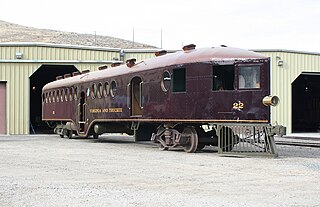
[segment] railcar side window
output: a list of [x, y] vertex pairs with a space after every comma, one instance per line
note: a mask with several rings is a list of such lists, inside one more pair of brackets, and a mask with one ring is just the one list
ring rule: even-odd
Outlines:
[[78, 89], [79, 88], [75, 87], [74, 92], [74, 100], [77, 100], [78, 96], [77, 98], [78, 94]]
[[72, 101], [74, 94], [74, 88], [72, 86], [70, 90], [69, 100]]
[[173, 92], [185, 92], [186, 90], [186, 69], [184, 68], [176, 68], [178, 69], [173, 69]]
[[103, 83], [99, 83], [98, 85], [97, 96], [98, 98], [102, 98], [103, 89], [102, 84]]
[[68, 101], [68, 97], [70, 92], [69, 93], [69, 88], [66, 88], [65, 91], [65, 101], [67, 102]]
[[117, 89], [117, 85], [116, 81], [113, 80], [111, 83], [110, 94], [113, 98], [116, 94]]
[[214, 65], [213, 68], [213, 80], [212, 89], [213, 91], [224, 90], [234, 90], [234, 66], [232, 65]]
[[62, 88], [61, 90], [60, 97], [62, 103], [64, 100], [65, 92]]
[[166, 92], [170, 90], [171, 84], [171, 76], [169, 72], [167, 71], [165, 71], [162, 76], [161, 87], [164, 92]]
[[260, 88], [260, 67], [259, 65], [255, 65], [253, 66], [240, 66], [239, 69], [239, 81], [238, 79], [239, 85], [239, 89], [247, 89]]
[[51, 102], [52, 96], [52, 92], [50, 90], [49, 95], [48, 99], [49, 98], [48, 100], [50, 104]]
[[57, 94], [56, 96], [57, 92], [55, 91], [53, 91], [53, 95], [52, 102], [54, 103], [56, 100], [56, 98]]
[[86, 96], [89, 97], [90, 95], [90, 87], [87, 88]]
[[91, 93], [90, 94], [92, 99], [94, 99], [96, 97], [97, 93], [97, 86], [94, 82], [91, 87]]
[[104, 97], [107, 97], [109, 94], [110, 90], [110, 86], [108, 81], [106, 82], [105, 82], [103, 91]]

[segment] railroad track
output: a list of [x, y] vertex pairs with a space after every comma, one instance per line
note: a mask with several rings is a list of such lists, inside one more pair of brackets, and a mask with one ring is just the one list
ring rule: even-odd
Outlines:
[[314, 143], [306, 142], [301, 142], [285, 141], [276, 141], [275, 143], [278, 145], [283, 145], [298, 146], [305, 147], [320, 148], [320, 143], [316, 143], [312, 142]]

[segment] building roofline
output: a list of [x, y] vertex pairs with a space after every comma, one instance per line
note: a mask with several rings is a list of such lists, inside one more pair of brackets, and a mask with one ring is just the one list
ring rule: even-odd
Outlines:
[[1, 42], [0, 45], [0, 47], [44, 47], [59, 48], [78, 49], [90, 50], [105, 51], [109, 51], [118, 52], [122, 49], [120, 48], [111, 48], [107, 47], [89, 46], [80, 45], [62, 44], [49, 43], [39, 42]]
[[316, 55], [320, 55], [320, 52], [312, 52], [302, 51], [296, 50], [280, 49], [250, 49], [251, 51], [260, 52], [281, 52], [292, 53], [305, 54]]
[[[132, 53], [130, 52], [139, 53], [154, 53], [159, 51], [164, 49], [157, 48], [159, 49], [155, 48], [156, 49], [149, 49], [145, 48], [147, 49], [124, 49], [122, 50], [126, 53]], [[181, 50], [165, 50], [170, 53], [176, 52]]]

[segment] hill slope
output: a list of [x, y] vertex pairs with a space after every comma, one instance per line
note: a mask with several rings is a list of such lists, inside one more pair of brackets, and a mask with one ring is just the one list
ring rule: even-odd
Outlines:
[[45, 29], [39, 29], [20, 25], [7, 22], [0, 20], [0, 42], [40, 42], [60, 44], [69, 44], [76, 45], [95, 46], [101, 47], [122, 48], [126, 49], [137, 48], [156, 48], [155, 46], [139, 43], [134, 43], [131, 41], [113, 37], [89, 34], [84, 34]]

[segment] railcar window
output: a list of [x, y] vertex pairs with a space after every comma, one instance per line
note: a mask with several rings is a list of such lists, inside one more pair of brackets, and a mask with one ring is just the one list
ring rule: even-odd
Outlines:
[[173, 92], [185, 92], [186, 90], [186, 72], [185, 68], [176, 68], [178, 69], [173, 69]]
[[166, 92], [170, 90], [171, 84], [171, 76], [169, 72], [167, 71], [165, 71], [162, 76], [161, 87], [164, 92]]
[[51, 103], [51, 92], [49, 92], [48, 97], [48, 102]]
[[69, 88], [66, 88], [65, 91], [65, 100], [67, 103], [68, 99], [69, 93]]
[[52, 102], [55, 103], [56, 102], [56, 98], [57, 94], [56, 96], [57, 92], [55, 91], [53, 91], [53, 93]]
[[239, 85], [239, 89], [245, 89], [260, 88], [260, 66], [258, 65], [254, 65], [256, 66], [240, 66], [239, 69], [239, 81], [238, 79]]
[[94, 82], [91, 87], [91, 93], [90, 94], [92, 99], [94, 99], [96, 97], [97, 93], [97, 86]]
[[46, 91], [45, 96], [45, 102], [48, 103], [48, 93]]
[[220, 90], [234, 90], [234, 65], [214, 65], [213, 68], [213, 79], [212, 90], [216, 91]]
[[89, 97], [90, 95], [90, 87], [87, 88], [86, 96]]
[[103, 91], [104, 97], [107, 97], [109, 94], [110, 90], [110, 86], [108, 81], [106, 82], [105, 82]]
[[60, 94], [61, 103], [62, 102], [64, 101], [65, 92], [62, 88]]
[[78, 96], [78, 89], [79, 88], [75, 87], [74, 92], [74, 100], [77, 100]]
[[72, 101], [74, 94], [74, 89], [72, 86], [70, 89], [69, 100]]
[[102, 98], [103, 88], [101, 81], [98, 85], [97, 96], [98, 98]]
[[116, 94], [117, 89], [117, 85], [116, 81], [113, 80], [111, 83], [110, 92], [110, 94], [113, 98]]

